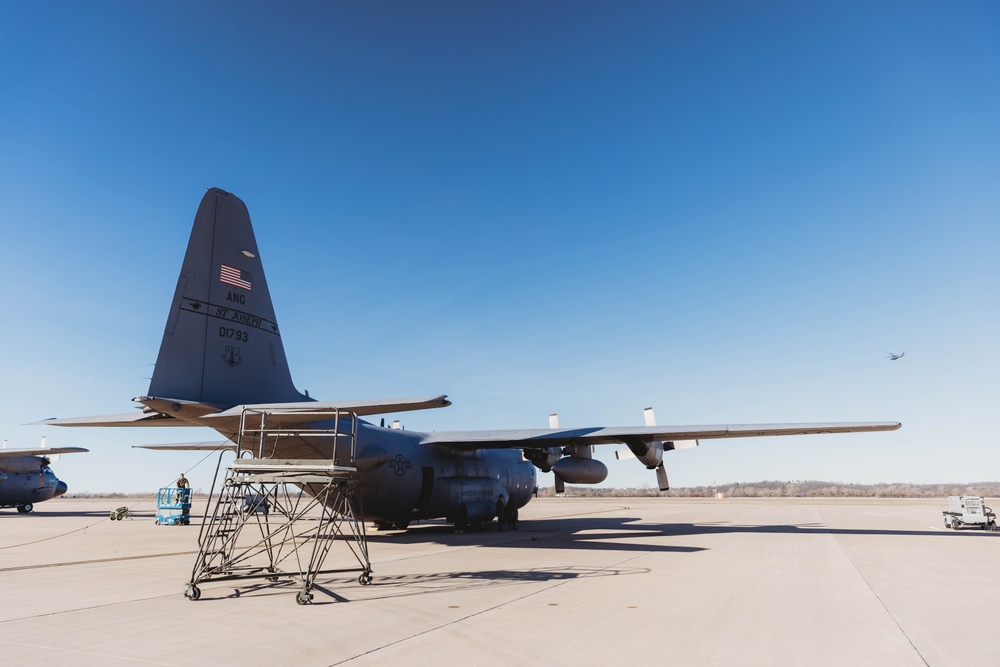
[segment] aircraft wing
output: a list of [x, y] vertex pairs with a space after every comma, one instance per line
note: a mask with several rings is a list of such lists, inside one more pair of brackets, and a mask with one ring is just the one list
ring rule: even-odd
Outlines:
[[444, 445], [467, 450], [497, 448], [542, 448], [581, 445], [626, 444], [630, 441], [652, 442], [794, 435], [889, 431], [901, 428], [900, 422], [841, 422], [834, 423], [772, 424], [727, 425], [608, 427], [552, 429], [434, 432], [426, 434], [419, 442], [424, 445]]
[[181, 443], [141, 445], [133, 445], [133, 448], [139, 448], [158, 451], [209, 451], [236, 450], [237, 444], [230, 440], [212, 441]]
[[58, 454], [79, 453], [87, 452], [90, 450], [80, 447], [54, 447], [54, 448], [10, 449], [0, 449], [0, 458], [9, 458], [25, 456], [46, 456]]

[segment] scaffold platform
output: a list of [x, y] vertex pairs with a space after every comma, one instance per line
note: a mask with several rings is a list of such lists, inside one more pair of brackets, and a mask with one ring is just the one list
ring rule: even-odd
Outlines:
[[[301, 410], [245, 410], [242, 415], [235, 460], [228, 466], [218, 494], [214, 492], [199, 535], [199, 552], [184, 595], [192, 600], [200, 599], [202, 582], [244, 579], [262, 579], [274, 582], [287, 577], [298, 583], [296, 603], [310, 604], [317, 575], [358, 571], [358, 584], [368, 585], [372, 578], [355, 463], [356, 414], [337, 410], [316, 412], [316, 422], [301, 423], [312, 415]], [[274, 457], [294, 437], [294, 443], [311, 443], [317, 450], [325, 446], [329, 457], [296, 459]], [[326, 557], [338, 541], [350, 551], [358, 566], [324, 570]], [[295, 413], [294, 429], [283, 425], [282, 415]]]

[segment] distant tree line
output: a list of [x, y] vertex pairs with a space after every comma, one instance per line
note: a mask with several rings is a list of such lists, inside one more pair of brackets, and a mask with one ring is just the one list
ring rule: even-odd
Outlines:
[[[584, 486], [566, 486], [566, 495], [581, 497], [654, 497], [711, 498], [720, 493], [732, 498], [778, 497], [855, 498], [942, 498], [948, 496], [971, 495], [989, 497], [1000, 497], [1000, 482], [918, 484], [906, 483], [854, 484], [836, 482], [804, 480], [800, 481], [767, 481], [744, 483], [735, 482], [716, 485], [678, 488], [663, 492], [651, 487], [607, 488]], [[554, 487], [541, 487], [538, 493], [539, 497], [551, 497], [555, 495]]]
[[[578, 497], [651, 497], [712, 498], [719, 492], [730, 498], [800, 497], [831, 498], [940, 498], [948, 496], [972, 495], [995, 498], [1000, 497], [1000, 482], [947, 483], [927, 484], [897, 483], [861, 484], [805, 480], [788, 481], [765, 481], [745, 483], [735, 482], [716, 485], [677, 488], [664, 492], [650, 486], [622, 488], [613, 488], [566, 485], [566, 495]], [[150, 498], [155, 501], [156, 493], [79, 492], [67, 494], [64, 498]], [[550, 497], [555, 496], [554, 487], [539, 487], [538, 497]], [[202, 488], [193, 492], [193, 496], [205, 496]]]

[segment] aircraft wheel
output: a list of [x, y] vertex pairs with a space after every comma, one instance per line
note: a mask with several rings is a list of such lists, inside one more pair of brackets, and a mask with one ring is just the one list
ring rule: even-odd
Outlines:
[[[278, 576], [268, 576], [267, 575], [266, 580], [270, 582], [276, 582], [279, 580]], [[268, 572], [272, 572], [271, 573], [275, 572], [274, 568], [268, 568]]]
[[359, 584], [364, 586], [372, 584], [372, 577], [370, 571], [365, 571], [359, 576], [358, 581]]
[[959, 530], [960, 526], [960, 524], [959, 520], [955, 519], [953, 519], [953, 523], [952, 528], [955, 530]]
[[189, 584], [184, 594], [187, 598], [193, 601], [200, 600], [201, 592], [198, 586], [193, 584]]
[[410, 521], [401, 521], [399, 522], [392, 523], [392, 527], [397, 530], [405, 530], [408, 528]]
[[30, 513], [33, 509], [33, 505], [30, 503], [25, 503], [17, 506], [17, 511], [22, 514], [26, 513]]
[[311, 604], [313, 599], [313, 595], [308, 591], [303, 590], [298, 592], [296, 596], [296, 603], [300, 605], [304, 605]]
[[155, 520], [155, 525], [159, 526], [160, 524], [161, 526], [161, 522], [158, 518], [156, 519]]

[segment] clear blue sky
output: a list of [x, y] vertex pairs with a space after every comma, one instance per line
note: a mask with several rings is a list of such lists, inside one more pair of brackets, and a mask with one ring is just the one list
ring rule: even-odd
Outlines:
[[[131, 397], [145, 394], [194, 213], [206, 186], [237, 193], [250, 208], [296, 385], [322, 400], [449, 394], [452, 408], [401, 416], [407, 429], [426, 430], [544, 426], [554, 410], [564, 426], [642, 424], [642, 408], [653, 405], [662, 424], [900, 420], [905, 428], [890, 434], [714, 441], [667, 456], [674, 485], [770, 479], [937, 482], [1000, 479], [997, 433], [1000, 307], [1000, 4], [989, 2], [439, 2], [267, 3], [31, 2], [0, 2], [0, 314], [0, 435], [13, 445], [82, 445], [93, 452], [59, 461], [56, 472], [75, 490], [148, 490], [170, 481], [202, 457], [131, 450], [128, 445], [212, 438], [210, 430], [72, 430], [23, 425], [37, 419], [129, 411]], [[653, 473], [604, 449], [611, 485], [655, 484]], [[205, 463], [191, 471], [196, 486], [208, 487], [212, 469]]]

